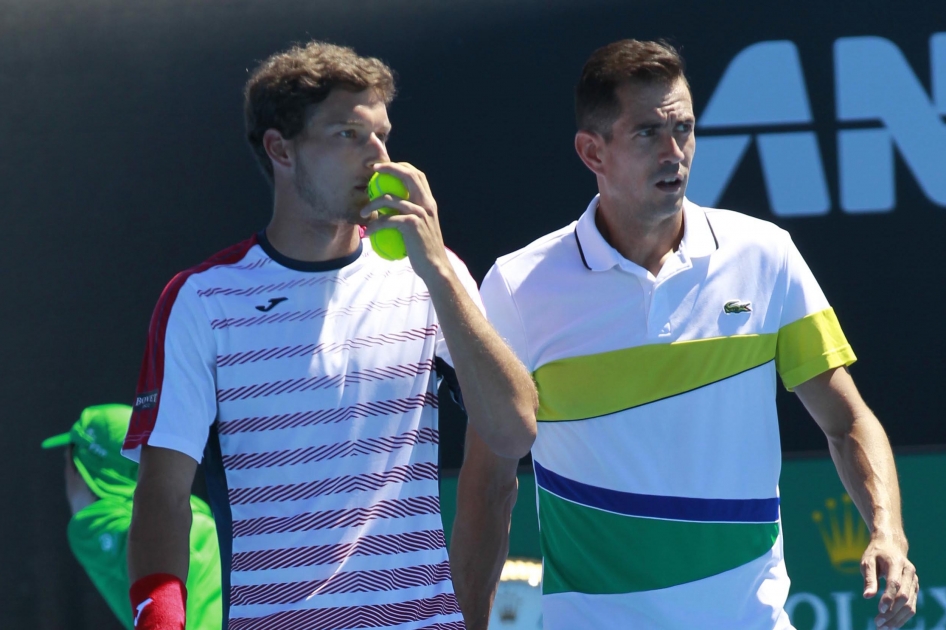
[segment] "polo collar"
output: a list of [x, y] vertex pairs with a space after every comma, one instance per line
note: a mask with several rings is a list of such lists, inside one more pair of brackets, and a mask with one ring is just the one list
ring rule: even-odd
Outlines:
[[[604, 239], [594, 222], [600, 195], [596, 195], [578, 221], [575, 232], [579, 250], [584, 265], [591, 271], [606, 271], [616, 266], [622, 267], [632, 263], [626, 259]], [[683, 210], [684, 214], [684, 232], [679, 249], [686, 257], [697, 258], [711, 255], [719, 246], [703, 209], [684, 198]]]

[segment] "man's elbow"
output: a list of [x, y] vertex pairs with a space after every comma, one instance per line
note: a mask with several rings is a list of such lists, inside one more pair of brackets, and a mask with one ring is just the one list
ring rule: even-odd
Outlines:
[[483, 438], [493, 453], [501, 457], [509, 459], [520, 459], [529, 453], [535, 441], [537, 434], [536, 422], [534, 415], [528, 416], [523, 415], [505, 424], [503, 429], [497, 430]]
[[524, 457], [530, 452], [537, 437], [537, 425], [534, 413], [522, 419], [523, 420], [517, 439], [514, 443], [513, 451], [510, 456], [517, 459]]
[[490, 444], [490, 448], [499, 456], [514, 459], [520, 459], [529, 453], [537, 437], [537, 419], [538, 399], [533, 386], [527, 395], [522, 395], [514, 406], [514, 414], [510, 421], [503, 425], [508, 428]]

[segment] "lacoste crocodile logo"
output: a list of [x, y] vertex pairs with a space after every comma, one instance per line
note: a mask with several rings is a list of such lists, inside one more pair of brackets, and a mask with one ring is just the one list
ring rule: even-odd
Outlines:
[[273, 298], [269, 299], [269, 305], [263, 305], [258, 306], [254, 307], [261, 312], [267, 312], [273, 309], [277, 305], [282, 302], [287, 301], [288, 298], [282, 297], [277, 298]]
[[751, 302], [747, 301], [731, 300], [724, 303], [724, 312], [727, 314], [734, 314], [738, 313], [751, 312]]

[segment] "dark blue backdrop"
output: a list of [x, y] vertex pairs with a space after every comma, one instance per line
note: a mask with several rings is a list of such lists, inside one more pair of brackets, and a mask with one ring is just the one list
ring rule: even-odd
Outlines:
[[[946, 102], [933, 103], [935, 69], [946, 101], [946, 62], [931, 64], [931, 36], [946, 31], [946, 16], [939, 1], [799, 1], [765, 6], [744, 0], [725, 3], [567, 0], [277, 1], [158, 0], [145, 4], [106, 0], [0, 0], [0, 204], [6, 236], [3, 248], [2, 378], [8, 483], [2, 485], [0, 626], [14, 628], [116, 628], [108, 611], [67, 551], [60, 457], [38, 449], [41, 439], [65, 429], [86, 404], [131, 400], [152, 306], [170, 276], [266, 225], [270, 207], [269, 192], [242, 138], [241, 88], [255, 62], [292, 42], [322, 37], [383, 58], [400, 73], [400, 95], [392, 107], [392, 156], [425, 169], [441, 207], [446, 241], [481, 279], [495, 258], [577, 218], [594, 192], [594, 181], [573, 153], [572, 88], [584, 60], [593, 49], [615, 39], [671, 37], [687, 56], [698, 117], [702, 114], [728, 66], [741, 51], [760, 42], [792, 42], [810, 106], [810, 120], [700, 129], [705, 137], [750, 134], [753, 139], [718, 204], [773, 220], [790, 230], [830, 298], [860, 359], [852, 373], [899, 448], [946, 443], [940, 387], [946, 372], [941, 359], [944, 268], [939, 259], [946, 209], [926, 195], [908, 164], [897, 153], [895, 207], [887, 212], [854, 215], [841, 210], [836, 146], [839, 129], [887, 129], [881, 120], [856, 123], [837, 120], [835, 46], [840, 37], [883, 37], [901, 51], [935, 115], [920, 143], [931, 153], [940, 148]], [[760, 160], [758, 133], [812, 132], [820, 155], [829, 210], [818, 216], [777, 217], [771, 209], [765, 172], [783, 153]], [[823, 450], [824, 439], [793, 397], [779, 400], [786, 451]], [[444, 466], [459, 464], [463, 420], [450, 408], [443, 415]], [[699, 140], [694, 169], [701, 170]]]

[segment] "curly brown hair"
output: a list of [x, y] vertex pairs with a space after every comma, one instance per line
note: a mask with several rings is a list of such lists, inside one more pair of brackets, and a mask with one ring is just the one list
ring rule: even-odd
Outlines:
[[276, 129], [285, 139], [291, 139], [304, 131], [309, 106], [322, 102], [334, 88], [340, 88], [359, 91], [367, 89], [375, 90], [387, 106], [395, 96], [394, 72], [378, 58], [360, 56], [351, 48], [313, 40], [304, 45], [295, 45], [285, 51], [270, 56], [255, 69], [246, 84], [244, 92], [244, 113], [247, 139], [266, 175], [273, 181], [273, 166], [263, 144], [263, 136], [267, 129]]
[[685, 74], [685, 62], [675, 47], [666, 41], [643, 41], [624, 39], [607, 45], [595, 51], [585, 63], [575, 93], [575, 114], [578, 129], [597, 133], [610, 142], [612, 124], [621, 115], [621, 105], [616, 91], [620, 86], [631, 81], [639, 81], [645, 83], [671, 83], [681, 78], [689, 89]]

